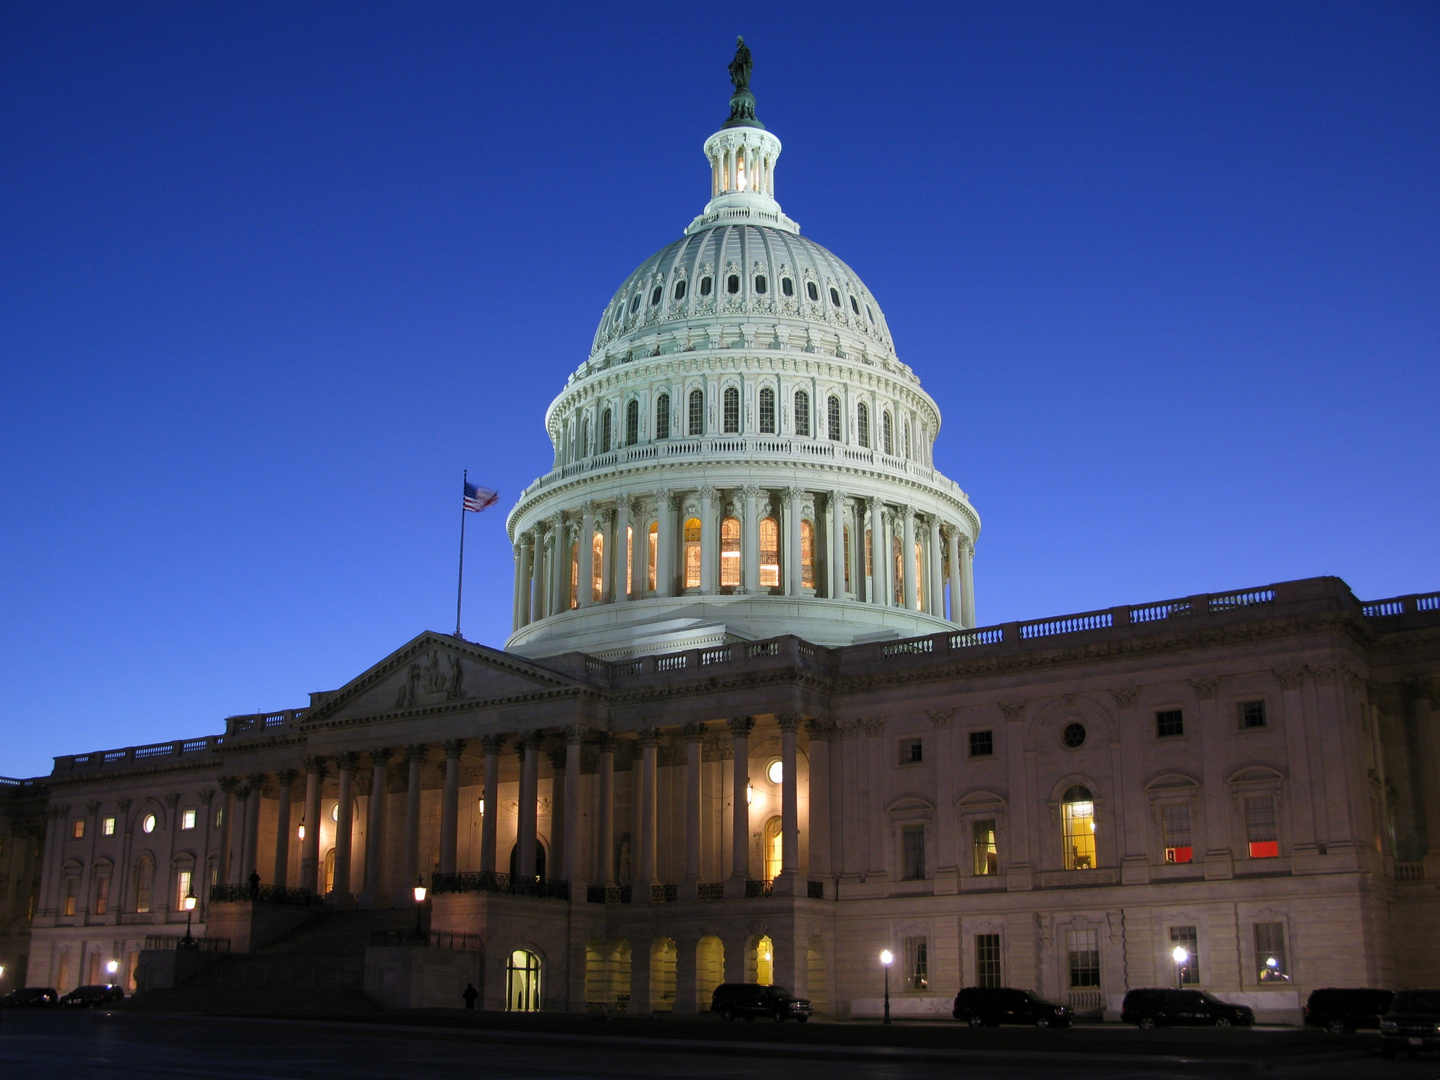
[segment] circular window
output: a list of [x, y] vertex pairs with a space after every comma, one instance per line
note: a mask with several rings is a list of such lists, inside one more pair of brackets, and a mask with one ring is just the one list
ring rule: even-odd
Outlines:
[[338, 802], [331, 808], [330, 815], [332, 822], [338, 822], [338, 815], [339, 805]]
[[1062, 740], [1065, 746], [1072, 749], [1077, 748], [1084, 744], [1087, 734], [1086, 729], [1083, 724], [1075, 722], [1066, 725], [1062, 733]]
[[142, 820], [142, 831], [148, 834], [153, 833], [156, 827], [157, 821], [155, 814], [146, 814]]
[[766, 776], [772, 784], [781, 785], [783, 778], [783, 764], [781, 760], [777, 759], [769, 764], [766, 771]]

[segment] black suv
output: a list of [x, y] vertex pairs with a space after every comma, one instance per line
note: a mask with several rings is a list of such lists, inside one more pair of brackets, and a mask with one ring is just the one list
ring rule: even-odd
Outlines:
[[1195, 1025], [1225, 1027], [1254, 1025], [1254, 1013], [1249, 1007], [1224, 1002], [1205, 991], [1168, 989], [1138, 989], [1127, 992], [1122, 1005], [1121, 1021], [1146, 1029], [1164, 1025]]
[[58, 996], [56, 991], [52, 988], [28, 987], [14, 990], [0, 999], [0, 1007], [9, 1008], [42, 1007], [54, 1005], [57, 1001]]
[[1353, 1032], [1361, 1028], [1378, 1028], [1381, 1015], [1387, 1011], [1394, 996], [1393, 991], [1363, 988], [1322, 988], [1311, 992], [1303, 1011], [1305, 1026], [1324, 1028], [1334, 1034]]
[[971, 1027], [996, 1026], [1003, 1024], [1025, 1024], [1044, 1028], [1070, 1026], [1072, 1016], [1069, 1007], [1049, 1002], [1030, 991], [1001, 987], [969, 987], [961, 990], [955, 998], [952, 1015], [957, 1019], [966, 1021]]
[[1403, 1049], [1407, 1054], [1415, 1055], [1422, 1049], [1440, 1049], [1440, 990], [1432, 989], [1402, 990], [1396, 993], [1388, 1011], [1380, 1017], [1380, 1031], [1382, 1038], [1382, 1054], [1388, 1058], [1394, 1057]]
[[73, 1007], [90, 1008], [103, 1007], [124, 998], [124, 994], [120, 987], [113, 985], [84, 985], [76, 988], [60, 998], [59, 1004], [64, 1007]]
[[805, 1023], [814, 1011], [808, 999], [795, 998], [783, 986], [746, 983], [718, 985], [712, 995], [711, 1011], [719, 1014], [723, 1020], [732, 1021], [739, 1017], [751, 1022], [757, 1016], [769, 1017], [778, 1022], [793, 1018], [800, 1023]]

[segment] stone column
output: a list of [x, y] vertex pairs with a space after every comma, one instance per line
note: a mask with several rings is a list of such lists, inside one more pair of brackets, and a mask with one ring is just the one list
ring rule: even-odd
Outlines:
[[531, 531], [532, 535], [532, 556], [530, 588], [529, 621], [533, 622], [545, 618], [547, 611], [545, 593], [545, 576], [547, 568], [544, 525], [536, 524]]
[[703, 740], [706, 730], [704, 723], [693, 722], [685, 724], [682, 730], [685, 741], [686, 755], [685, 814], [686, 831], [685, 868], [681, 899], [694, 899], [700, 875], [702, 794], [701, 789]]
[[520, 757], [520, 777], [517, 822], [518, 827], [515, 876], [517, 880], [529, 881], [534, 879], [536, 866], [536, 831], [538, 803], [538, 769], [540, 745], [539, 735], [534, 732], [526, 732], [517, 745]]
[[460, 759], [466, 744], [464, 740], [453, 739], [444, 741], [445, 766], [440, 836], [439, 873], [452, 874], [456, 872], [458, 828], [458, 807], [460, 780]]
[[568, 726], [565, 733], [565, 749], [563, 833], [565, 838], [563, 858], [560, 863], [561, 877], [575, 885], [579, 883], [579, 871], [582, 846], [580, 781], [582, 740], [586, 729], [581, 723]]
[[829, 588], [828, 595], [832, 598], [842, 598], [845, 594], [845, 577], [846, 569], [844, 535], [844, 523], [845, 515], [843, 494], [837, 490], [829, 494], [830, 522], [830, 547], [828, 555], [829, 579]]
[[579, 542], [579, 566], [577, 578], [578, 607], [589, 607], [593, 602], [592, 596], [594, 567], [593, 556], [593, 537], [595, 530], [594, 503], [586, 502], [582, 508], [581, 528]]
[[782, 850], [781, 873], [775, 887], [779, 895], [804, 896], [806, 891], [801, 878], [798, 807], [797, 734], [804, 720], [800, 715], [779, 715], [778, 720], [782, 735], [782, 815]]
[[646, 595], [648, 587], [648, 524], [641, 500], [632, 498], [631, 504], [636, 516], [634, 524], [634, 534], [631, 545], [631, 565], [630, 580], [632, 593], [635, 599], [643, 599]]
[[928, 517], [929, 540], [927, 554], [928, 600], [927, 611], [940, 618], [944, 618], [944, 607], [942, 565], [943, 553], [941, 545], [939, 518], [932, 513]]
[[392, 752], [387, 748], [378, 748], [371, 751], [372, 773], [365, 853], [364, 887], [360, 906], [367, 907], [379, 907], [383, 859], [387, 764]]
[[885, 798], [884, 777], [890, 763], [889, 757], [884, 753], [885, 745], [884, 733], [886, 721], [881, 718], [860, 720], [860, 724], [865, 734], [863, 763], [866, 774], [866, 787], [867, 801], [863, 809], [864, 820], [868, 823], [870, 832], [868, 845], [869, 875], [884, 880], [889, 877], [889, 869], [893, 861], [888, 824], [884, 810]]
[[888, 589], [886, 583], [888, 579], [890, 559], [885, 543], [884, 512], [882, 503], [877, 498], [869, 498], [867, 502], [870, 518], [872, 574], [870, 584], [871, 602], [880, 605], [888, 604]]
[[231, 864], [233, 857], [232, 849], [234, 833], [233, 825], [237, 779], [233, 777], [220, 777], [219, 786], [222, 793], [220, 811], [221, 819], [217, 868], [217, 881], [221, 884], [231, 884]]
[[1216, 702], [1220, 681], [1219, 677], [1203, 677], [1189, 680], [1197, 700], [1197, 715], [1200, 737], [1202, 781], [1205, 812], [1204, 832], [1206, 847], [1204, 862], [1204, 874], [1207, 879], [1227, 879], [1233, 877], [1233, 853], [1230, 846], [1229, 817], [1227, 810], [1228, 791], [1224, 779], [1224, 756], [1216, 711]]
[[968, 538], [963, 538], [961, 542], [960, 560], [962, 581], [962, 625], [968, 628], [976, 626], [976, 619], [973, 580], [973, 563], [974, 549], [973, 542]]
[[962, 624], [963, 600], [963, 589], [960, 559], [959, 532], [957, 526], [951, 525], [946, 528], [948, 547], [950, 598], [949, 622]]
[[550, 559], [550, 614], [557, 615], [568, 609], [567, 585], [569, 573], [570, 559], [564, 517], [557, 513], [551, 517], [550, 535], [552, 543], [552, 549]]
[[599, 752], [598, 779], [597, 862], [595, 880], [607, 886], [615, 885], [615, 863], [613, 830], [614, 820], [614, 759], [615, 739], [613, 735], [606, 733], [600, 736], [597, 743]]
[[903, 513], [901, 563], [903, 571], [902, 579], [903, 583], [903, 607], [908, 610], [918, 610], [917, 599], [918, 582], [916, 578], [915, 555], [915, 515], [913, 507], [905, 506]]
[[[245, 858], [241, 870], [241, 883], [248, 883], [251, 872], [257, 872], [260, 861], [258, 848], [259, 832], [259, 819], [263, 792], [267, 777], [265, 773], [251, 774], [247, 779], [250, 790], [246, 805], [244, 850]], [[159, 867], [157, 867], [157, 881], [159, 878]]]
[[638, 839], [638, 873], [634, 882], [636, 892], [635, 901], [650, 901], [647, 893], [651, 886], [658, 883], [656, 872], [656, 849], [657, 827], [656, 815], [658, 731], [652, 728], [640, 730], [639, 739], [641, 750], [639, 794], [640, 802], [640, 835]]
[[572, 835], [565, 829], [567, 812], [566, 797], [566, 754], [563, 747], [547, 751], [552, 768], [551, 823], [550, 848], [546, 866], [547, 876], [552, 879], [562, 877], [561, 868], [565, 865]]
[[830, 789], [830, 741], [834, 733], [834, 722], [811, 719], [808, 723], [809, 781], [809, 878], [825, 882], [832, 876]]
[[[321, 887], [319, 857], [319, 848], [321, 836], [321, 803], [323, 779], [326, 773], [323, 757], [313, 756], [305, 758], [306, 784], [305, 802], [302, 820], [306, 828], [301, 848], [301, 887], [309, 890], [316, 896], [320, 895]], [[229, 819], [229, 809], [225, 807], [222, 811], [222, 823]], [[222, 828], [222, 861], [224, 848], [224, 833]], [[224, 880], [224, 872], [222, 867], [220, 879]]]
[[675, 595], [675, 584], [676, 574], [674, 566], [676, 551], [675, 524], [675, 497], [668, 489], [656, 492], [657, 534], [656, 586], [656, 597], [670, 597]]
[[763, 593], [759, 578], [759, 501], [761, 490], [757, 485], [747, 485], [743, 490], [744, 520], [742, 527], [742, 587], [744, 592], [751, 594]]
[[801, 536], [801, 525], [803, 489], [797, 486], [793, 486], [787, 489], [787, 536], [785, 564], [786, 595], [797, 597], [802, 595]]
[[1148, 882], [1148, 845], [1145, 826], [1147, 814], [1147, 798], [1143, 787], [1141, 751], [1149, 736], [1137, 717], [1135, 707], [1138, 691], [1135, 687], [1118, 687], [1110, 690], [1117, 712], [1118, 739], [1113, 745], [1112, 758], [1118, 761], [1120, 804], [1123, 816], [1123, 833], [1118, 837], [1117, 852], [1121, 862], [1122, 884], [1144, 884]]
[[422, 744], [414, 744], [406, 747], [405, 756], [408, 769], [404, 844], [399, 879], [395, 884], [393, 906], [402, 907], [413, 900], [412, 890], [423, 874], [419, 866], [420, 850], [420, 825], [423, 777], [423, 768], [428, 755], [428, 748]]
[[630, 600], [630, 591], [633, 587], [632, 577], [628, 571], [633, 545], [629, 536], [631, 496], [622, 494], [616, 497], [614, 536], [612, 547], [607, 549], [607, 559], [615, 563], [611, 580], [615, 583], [610, 595], [612, 602], [622, 603]]
[[[296, 771], [286, 769], [276, 774], [279, 791], [276, 839], [272, 883], [277, 888], [286, 888], [288, 884], [289, 846], [291, 830], [291, 808], [294, 782], [297, 775]], [[196, 866], [197, 874], [203, 868]]]
[[743, 897], [749, 873], [749, 837], [750, 827], [747, 789], [749, 781], [748, 770], [748, 739], [755, 722], [751, 717], [729, 719], [728, 724], [732, 733], [733, 743], [732, 870], [726, 889], [726, 897]]
[[717, 592], [718, 551], [714, 505], [717, 494], [716, 490], [707, 484], [700, 487], [701, 555], [700, 592], [708, 596]]
[[337, 755], [337, 762], [339, 782], [336, 832], [334, 851], [334, 879], [331, 897], [336, 906], [352, 907], [351, 880], [351, 854], [353, 831], [353, 772], [358, 755], [351, 751]]
[[518, 540], [513, 546], [514, 574], [512, 596], [512, 631], [517, 630], [523, 625], [520, 612], [522, 587], [524, 583], [524, 557], [523, 546]]
[[498, 869], [497, 864], [498, 820], [500, 813], [498, 790], [500, 763], [500, 753], [503, 746], [503, 737], [491, 735], [482, 737], [481, 742], [484, 751], [483, 794], [484, 809], [482, 814], [481, 835], [480, 868], [481, 872], [494, 872]]

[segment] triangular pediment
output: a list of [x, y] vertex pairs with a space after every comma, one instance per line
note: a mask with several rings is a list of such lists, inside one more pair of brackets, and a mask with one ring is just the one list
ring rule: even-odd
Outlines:
[[391, 716], [531, 701], [570, 693], [584, 685], [577, 680], [520, 657], [444, 634], [426, 631], [330, 695], [304, 716], [303, 724], [331, 722], [341, 718]]

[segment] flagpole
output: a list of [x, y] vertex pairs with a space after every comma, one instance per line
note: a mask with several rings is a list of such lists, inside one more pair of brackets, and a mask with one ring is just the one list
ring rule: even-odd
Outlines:
[[[457, 585], [457, 617], [455, 633], [456, 638], [461, 638], [461, 609], [463, 593], [463, 569], [464, 547], [465, 519], [466, 511], [463, 498], [464, 490], [462, 485], [462, 503], [459, 558], [459, 571]], [[463, 472], [463, 482], [468, 485], [468, 469]]]

